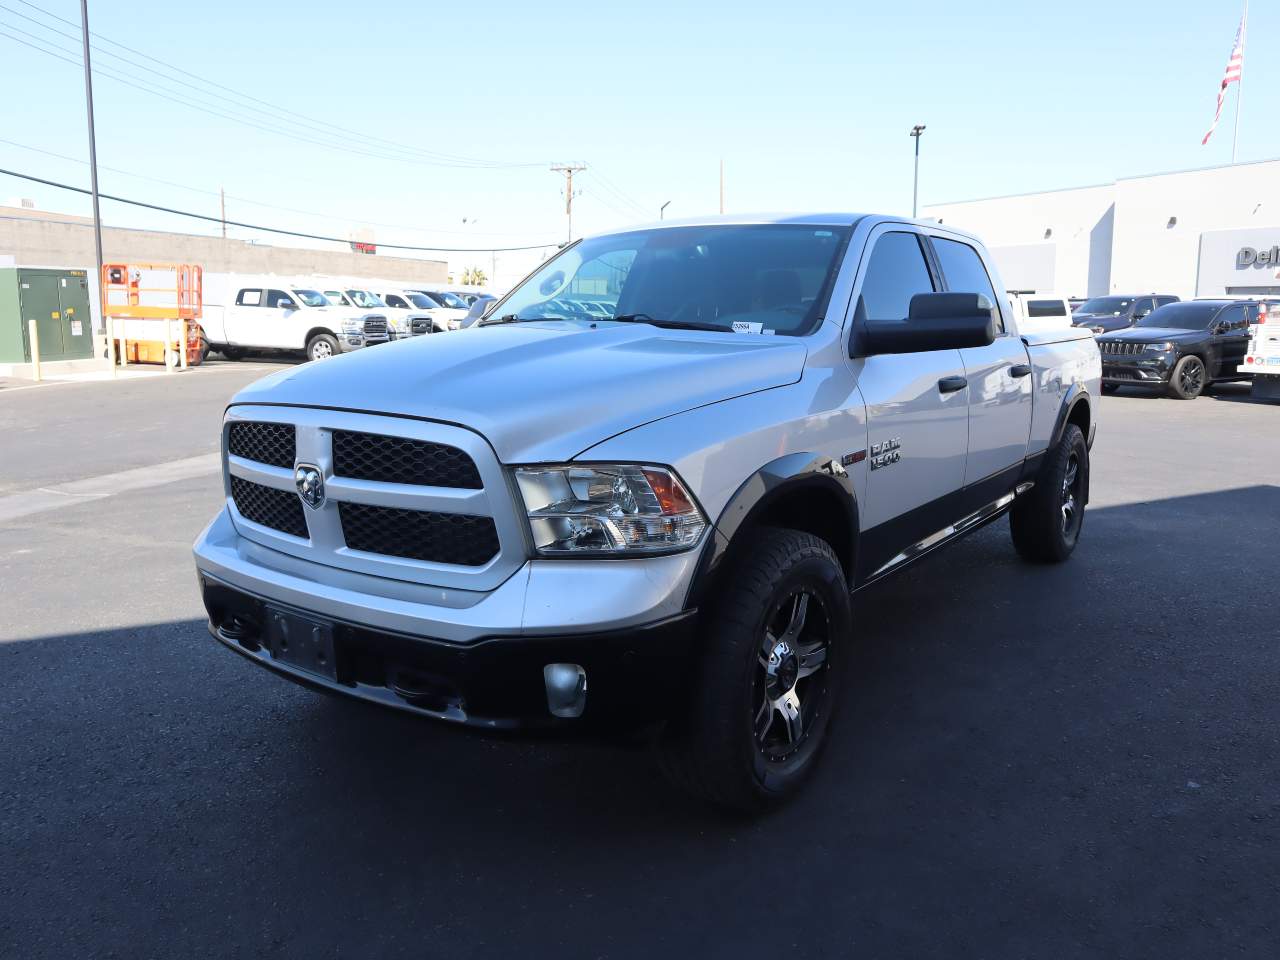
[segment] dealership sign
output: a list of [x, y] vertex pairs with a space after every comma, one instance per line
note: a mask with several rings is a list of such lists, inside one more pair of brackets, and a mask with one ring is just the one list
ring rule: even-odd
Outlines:
[[1271, 248], [1259, 250], [1248, 246], [1242, 247], [1237, 254], [1236, 262], [1237, 270], [1252, 266], [1280, 266], [1280, 245], [1276, 245]]

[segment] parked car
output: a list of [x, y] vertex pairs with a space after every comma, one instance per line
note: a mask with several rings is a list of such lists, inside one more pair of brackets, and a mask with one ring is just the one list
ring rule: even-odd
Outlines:
[[1089, 299], [1073, 312], [1073, 324], [1089, 328], [1095, 335], [1130, 327], [1158, 307], [1170, 303], [1179, 302], [1178, 296], [1149, 294], [1132, 296], [1106, 296]]
[[1178, 302], [1164, 305], [1138, 321], [1133, 328], [1100, 335], [1097, 339], [1103, 362], [1103, 389], [1111, 393], [1124, 385], [1160, 387], [1179, 399], [1195, 399], [1213, 382], [1249, 379], [1249, 374], [1240, 372], [1248, 347], [1250, 318], [1257, 316], [1258, 302], [1221, 299]]
[[[851, 594], [1007, 513], [1016, 550], [1037, 563], [1068, 559], [1083, 529], [1101, 369], [1095, 339], [1083, 329], [1023, 334], [1005, 300], [991, 258], [977, 239], [939, 224], [876, 216], [828, 214], [746, 222], [718, 218], [585, 238], [547, 261], [465, 336], [422, 339], [261, 380], [235, 396], [224, 417], [225, 505], [193, 547], [212, 635], [248, 660], [298, 682], [480, 729], [632, 727], [656, 737], [667, 773], [688, 789], [722, 805], [756, 810], [793, 796], [815, 766], [855, 657]], [[621, 290], [614, 319], [549, 316], [546, 306], [578, 281], [606, 276]]]
[[453, 324], [454, 312], [441, 306], [435, 301], [424, 294], [413, 290], [401, 289], [381, 285], [371, 291], [387, 305], [389, 316], [392, 320], [397, 337], [403, 337], [433, 333], [457, 328]]
[[1087, 300], [1087, 298], [1082, 298], [1074, 297], [1068, 299], [1068, 304], [1073, 315]]
[[1072, 327], [1071, 310], [1066, 300], [1051, 294], [1029, 294], [1010, 292], [1010, 302], [1016, 315], [1019, 330], [1025, 332], [1041, 332]]
[[426, 296], [438, 308], [435, 316], [444, 322], [445, 329], [454, 330], [459, 329], [470, 308], [468, 304], [452, 293], [442, 288], [435, 287], [413, 286], [410, 291]]
[[209, 347], [234, 360], [251, 351], [304, 351], [309, 360], [318, 360], [389, 340], [388, 321], [384, 311], [335, 305], [318, 290], [290, 283], [279, 277], [248, 277], [231, 275], [227, 280], [227, 304], [205, 303], [200, 329]]

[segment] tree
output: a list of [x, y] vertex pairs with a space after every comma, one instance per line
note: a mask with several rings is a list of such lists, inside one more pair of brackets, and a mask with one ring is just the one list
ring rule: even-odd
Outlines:
[[465, 285], [478, 286], [482, 286], [486, 283], [488, 278], [483, 270], [478, 267], [470, 267], [463, 271], [461, 279], [461, 283]]

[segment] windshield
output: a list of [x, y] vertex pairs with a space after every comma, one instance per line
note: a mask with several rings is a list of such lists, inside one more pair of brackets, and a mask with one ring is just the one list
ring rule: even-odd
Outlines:
[[516, 289], [492, 315], [522, 319], [548, 318], [597, 320], [619, 315], [662, 324], [706, 325], [728, 332], [805, 335], [821, 321], [849, 228], [791, 224], [720, 224], [639, 231], [585, 240], [565, 249]]
[[377, 308], [386, 306], [380, 299], [371, 293], [366, 291], [353, 289], [348, 289], [346, 293], [356, 306], [362, 308]]
[[298, 289], [294, 288], [293, 292], [298, 299], [307, 307], [318, 307], [329, 306], [330, 304], [326, 297], [317, 291], [308, 289]]
[[328, 300], [332, 303], [344, 305], [350, 305], [350, 301], [341, 290], [325, 290], [324, 294]]
[[435, 301], [437, 305], [452, 309], [460, 309], [464, 310], [468, 309], [468, 305], [454, 294], [444, 291], [429, 291], [429, 297]]
[[1099, 297], [1088, 300], [1078, 307], [1076, 312], [1080, 314], [1105, 315], [1120, 315], [1128, 312], [1134, 302], [1133, 298], [1116, 297]]
[[1219, 311], [1221, 304], [1213, 303], [1180, 302], [1168, 304], [1159, 307], [1137, 322], [1136, 327], [1156, 327], [1190, 329], [1206, 329]]

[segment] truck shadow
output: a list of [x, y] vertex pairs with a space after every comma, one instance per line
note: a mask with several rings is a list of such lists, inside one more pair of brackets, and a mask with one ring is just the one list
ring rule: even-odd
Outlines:
[[[278, 947], [303, 956], [394, 952], [498, 953], [518, 942], [526, 954], [764, 953], [803, 943], [801, 954], [836, 955], [856, 942], [872, 954], [981, 953], [1124, 954], [1141, 926], [1143, 953], [1217, 955], [1227, 939], [1239, 950], [1267, 935], [1259, 900], [1280, 881], [1274, 730], [1280, 718], [1280, 656], [1271, 607], [1241, 601], [1280, 533], [1280, 487], [1256, 487], [1091, 510], [1077, 556], [1061, 567], [1031, 567], [1016, 560], [1002, 521], [858, 596], [849, 683], [825, 761], [808, 792], [767, 818], [724, 817], [671, 791], [644, 751], [513, 738], [493, 739], [290, 686], [219, 649], [196, 620], [0, 644], [0, 833], [7, 838], [0, 955], [36, 956], [74, 927], [82, 954], [163, 941], [171, 955], [254, 953]], [[1241, 538], [1241, 517], [1257, 519]]]

